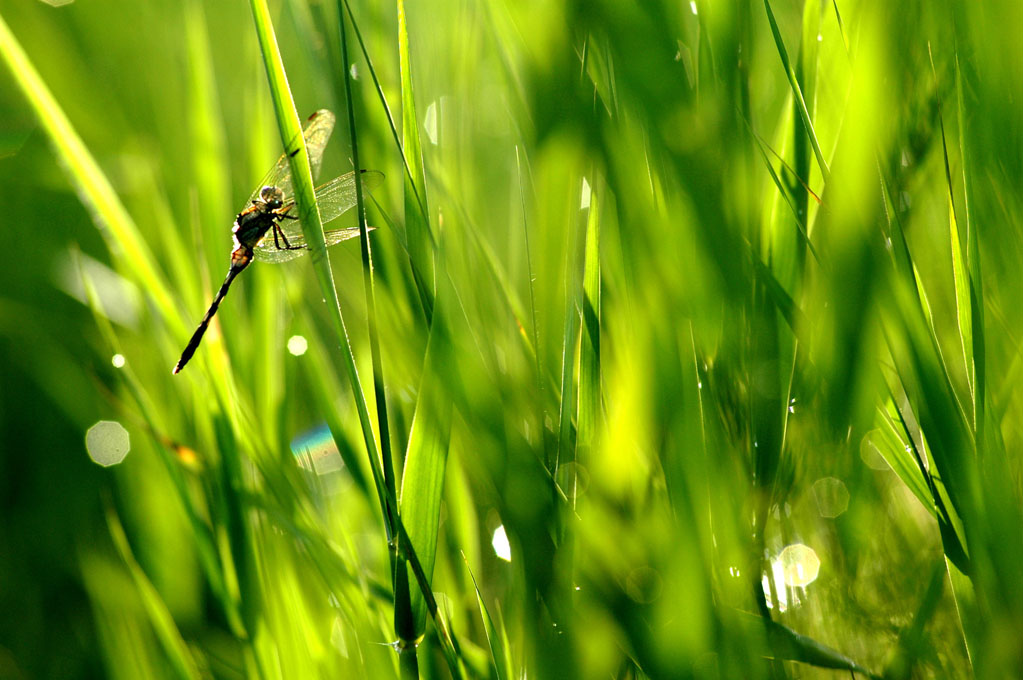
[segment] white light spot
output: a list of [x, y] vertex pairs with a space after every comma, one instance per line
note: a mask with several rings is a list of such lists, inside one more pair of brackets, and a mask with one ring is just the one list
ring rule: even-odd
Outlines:
[[292, 335], [287, 342], [287, 348], [290, 354], [294, 356], [301, 356], [305, 354], [308, 348], [308, 342], [302, 335]]
[[784, 584], [794, 587], [805, 587], [817, 579], [821, 564], [820, 560], [814, 550], [806, 545], [797, 543], [786, 547], [774, 563], [780, 569], [783, 576]]
[[822, 42], [823, 41], [823, 37], [822, 34], [818, 34], [817, 39], [818, 42]]
[[126, 362], [125, 357], [121, 354], [118, 353], [112, 356], [111, 361], [112, 365], [116, 368], [121, 368], [125, 366]]
[[504, 526], [500, 524], [494, 532], [492, 540], [492, 546], [497, 556], [506, 561], [510, 562], [512, 558], [510, 544]]
[[96, 463], [105, 467], [120, 463], [126, 456], [130, 450], [130, 443], [129, 434], [120, 423], [113, 421], [99, 421], [86, 432], [86, 448], [89, 456]]
[[350, 67], [350, 75], [353, 80], [359, 80], [359, 74], [357, 66], [354, 62]]
[[438, 106], [436, 100], [427, 107], [423, 125], [427, 135], [433, 145], [438, 145]]
[[779, 560], [774, 560], [771, 564], [772, 574], [775, 590], [778, 595], [778, 599], [779, 611], [783, 612], [787, 610], [789, 605], [788, 596], [788, 592], [785, 586], [784, 568]]
[[697, 15], [698, 13], [696, 4], [695, 0], [691, 0], [690, 3], [690, 8], [693, 15]]
[[585, 176], [582, 181], [582, 187], [580, 209], [585, 209], [589, 208], [591, 200], [591, 188]]
[[64, 292], [90, 307], [92, 303], [84, 281], [89, 281], [98, 299], [98, 304], [94, 309], [118, 324], [133, 328], [137, 327], [139, 321], [142, 296], [134, 284], [106, 265], [82, 253], [73, 253], [69, 251], [55, 259], [55, 277]]

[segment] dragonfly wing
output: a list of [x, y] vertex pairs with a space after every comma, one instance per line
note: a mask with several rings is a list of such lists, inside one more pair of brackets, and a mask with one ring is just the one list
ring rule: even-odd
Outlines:
[[[305, 255], [309, 252], [304, 237], [300, 234], [286, 236], [291, 249], [279, 249], [275, 243], [272, 231], [271, 230], [254, 250], [255, 259], [262, 262], [277, 263], [286, 262]], [[359, 237], [359, 229], [354, 227], [325, 231], [325, 245], [329, 247], [348, 239]]]
[[[355, 173], [351, 172], [335, 179], [317, 188], [316, 193], [316, 200], [319, 210], [322, 223], [327, 224], [355, 206], [356, 202], [356, 184]], [[364, 191], [369, 191], [380, 185], [383, 179], [383, 174], [377, 171], [367, 170], [360, 171]]]
[[[303, 135], [314, 179], [318, 176], [322, 161], [324, 149], [332, 133], [335, 122], [335, 115], [327, 109], [321, 109], [310, 116]], [[292, 194], [292, 186], [289, 159], [287, 152], [281, 156], [256, 187], [249, 200], [248, 206], [257, 198], [263, 186], [275, 186], [281, 189], [286, 197]]]
[[[297, 219], [297, 211], [295, 203], [291, 201], [278, 212], [282, 217], [278, 222], [278, 239], [274, 238], [275, 229], [269, 230], [263, 238], [254, 248], [255, 259], [265, 262], [279, 263], [288, 261], [307, 253], [306, 242], [302, 230], [301, 220]], [[350, 172], [327, 183], [318, 188], [315, 193], [322, 223], [328, 223], [353, 207], [356, 203], [355, 180], [355, 172]], [[328, 247], [358, 235], [360, 230], [356, 227], [325, 231], [325, 242]], [[364, 170], [360, 172], [365, 191], [369, 191], [380, 184], [384, 176], [379, 171]]]
[[[315, 196], [319, 211], [322, 224], [326, 225], [352, 208], [356, 205], [355, 172], [350, 172], [318, 187], [315, 192]], [[369, 191], [381, 184], [384, 177], [382, 173], [372, 170], [361, 170], [361, 174], [364, 191]], [[298, 238], [302, 238], [302, 228], [301, 221], [297, 219], [284, 219], [280, 225], [281, 229], [286, 236], [290, 240], [293, 234]], [[297, 216], [297, 209], [293, 201], [284, 207], [290, 214]]]

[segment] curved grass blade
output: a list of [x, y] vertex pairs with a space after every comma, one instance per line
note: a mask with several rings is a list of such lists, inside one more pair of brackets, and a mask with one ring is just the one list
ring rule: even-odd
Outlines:
[[472, 582], [488, 642], [490, 647], [494, 671], [498, 680], [506, 680], [515, 677], [506, 644], [507, 640], [503, 627], [499, 630], [488, 610], [478, 584], [463, 552], [462, 557]]
[[175, 332], [185, 333], [184, 320], [177, 312], [169, 287], [161, 274], [153, 255], [135, 224], [97, 163], [89, 152], [5, 22], [0, 16], [0, 59], [6, 62], [15, 80], [34, 111], [67, 175], [111, 251], [121, 256], [121, 260], [153, 298], [164, 319], [171, 324]]
[[733, 610], [732, 615], [725, 618], [748, 640], [756, 640], [761, 635], [758, 630], [763, 630], [766, 624], [767, 635], [765, 655], [778, 659], [795, 661], [822, 668], [838, 669], [860, 674], [873, 679], [880, 680], [880, 676], [870, 672], [839, 652], [807, 636], [798, 633], [786, 626], [743, 611]]
[[144, 609], [163, 648], [174, 674], [179, 678], [191, 680], [198, 680], [202, 677], [189, 649], [164, 601], [135, 558], [122, 525], [113, 509], [108, 507], [106, 516], [109, 532], [114, 544], [136, 587]]

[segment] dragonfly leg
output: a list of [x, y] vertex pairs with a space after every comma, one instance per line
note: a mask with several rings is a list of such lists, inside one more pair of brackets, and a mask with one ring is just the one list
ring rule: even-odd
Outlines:
[[[274, 235], [275, 245], [278, 250], [300, 250], [305, 249], [301, 246], [292, 246], [288, 240], [286, 235], [277, 223], [274, 223]], [[281, 246], [281, 241], [283, 241], [284, 247]]]
[[[292, 246], [289, 241], [283, 230], [281, 229], [279, 224], [275, 222], [273, 227], [275, 247], [279, 250], [303, 250], [304, 246]], [[297, 220], [299, 218], [285, 214], [279, 216]], [[281, 246], [281, 241], [283, 241], [284, 247]]]

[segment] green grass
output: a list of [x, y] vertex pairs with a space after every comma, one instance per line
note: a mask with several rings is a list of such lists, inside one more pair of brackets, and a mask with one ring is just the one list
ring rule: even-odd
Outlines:
[[[0, 273], [4, 527], [0, 535], [0, 605], [20, 615], [0, 624], [0, 677], [784, 678], [1007, 678], [1023, 667], [1023, 436], [1020, 392], [1023, 118], [1011, 93], [1023, 90], [1016, 4], [737, 3], [266, 3], [0, 4], [0, 172], [11, 253]], [[191, 364], [177, 377], [169, 372], [229, 264], [231, 222], [267, 165], [287, 150], [311, 256], [281, 266], [253, 265], [234, 285]], [[360, 226], [361, 237], [326, 251], [299, 121], [321, 107], [338, 115], [319, 182], [360, 167], [387, 175], [340, 223]], [[83, 433], [98, 420], [117, 420], [130, 431], [132, 451], [120, 465], [100, 470], [86, 455]], [[312, 472], [317, 447], [336, 448], [340, 470]], [[509, 538], [510, 562], [491, 543], [499, 526]], [[802, 544], [820, 560], [785, 561]], [[285, 349], [294, 335], [309, 345], [301, 357]]]

